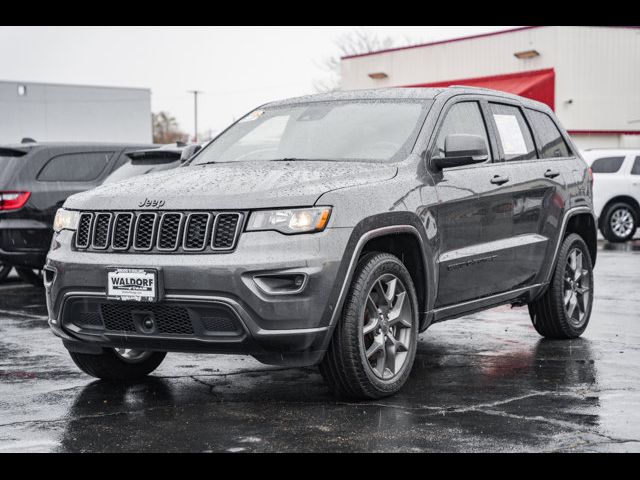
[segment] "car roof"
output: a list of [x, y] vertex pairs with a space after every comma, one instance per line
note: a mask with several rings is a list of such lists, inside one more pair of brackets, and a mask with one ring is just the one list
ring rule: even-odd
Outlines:
[[581, 150], [582, 156], [592, 158], [606, 156], [624, 156], [636, 154], [640, 154], [640, 149], [634, 148], [594, 148], [590, 149]]
[[461, 86], [451, 86], [444, 88], [426, 88], [402, 87], [340, 91], [301, 96], [268, 103], [263, 106], [283, 106], [317, 102], [369, 100], [391, 100], [396, 99], [401, 100], [405, 99], [412, 100], [432, 100], [441, 96], [452, 96], [465, 94], [488, 95], [520, 101], [524, 105], [550, 111], [547, 105], [537, 101], [500, 91], [477, 87]]

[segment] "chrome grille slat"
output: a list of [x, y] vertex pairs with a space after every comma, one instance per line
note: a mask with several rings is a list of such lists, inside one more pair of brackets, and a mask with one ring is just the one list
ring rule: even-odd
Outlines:
[[117, 213], [115, 216], [112, 234], [112, 247], [114, 250], [123, 251], [128, 249], [131, 244], [131, 240], [132, 228], [134, 220], [134, 215], [131, 213]]
[[242, 216], [240, 213], [219, 213], [216, 218], [213, 230], [211, 246], [213, 250], [223, 251], [227, 250], [231, 250], [235, 247], [235, 243], [237, 238]]
[[134, 250], [145, 251], [152, 250], [156, 232], [157, 219], [158, 215], [155, 213], [142, 213], [137, 216], [135, 227], [133, 246]]
[[106, 249], [109, 245], [112, 215], [111, 213], [96, 213], [93, 223], [91, 247], [94, 249], [102, 250]]
[[78, 229], [76, 233], [75, 242], [76, 247], [79, 248], [84, 249], [89, 247], [91, 240], [91, 230], [92, 226], [93, 214], [91, 213], [81, 213], [78, 224]]
[[158, 228], [157, 240], [156, 244], [159, 251], [175, 251], [178, 247], [182, 233], [183, 217], [182, 213], [175, 213], [165, 213], [161, 216]]
[[209, 213], [192, 213], [187, 216], [186, 223], [184, 229], [183, 250], [188, 251], [200, 251], [204, 250], [208, 242], [213, 215]]
[[170, 252], [199, 253], [213, 252], [222, 253], [229, 252], [235, 249], [245, 216], [244, 212], [195, 211], [191, 212], [170, 211], [166, 212], [124, 211], [108, 212], [104, 210], [94, 212], [81, 212], [75, 239], [75, 247], [81, 250], [124, 253], [129, 252], [166, 253]]

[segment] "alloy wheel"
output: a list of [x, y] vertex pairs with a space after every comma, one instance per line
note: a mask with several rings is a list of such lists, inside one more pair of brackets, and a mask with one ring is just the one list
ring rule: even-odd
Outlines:
[[565, 311], [569, 320], [576, 328], [580, 328], [584, 323], [589, 303], [590, 287], [590, 278], [589, 271], [583, 268], [583, 253], [579, 248], [575, 248], [570, 251], [567, 260], [564, 278], [564, 295], [563, 295]]
[[627, 208], [622, 207], [615, 210], [612, 214], [610, 220], [611, 229], [618, 238], [625, 238], [630, 235], [634, 227], [634, 220], [632, 212]]
[[392, 274], [384, 274], [375, 281], [367, 296], [366, 304], [361, 335], [366, 359], [366, 364], [375, 376], [386, 381], [395, 378], [403, 369], [409, 356], [409, 347], [411, 343], [413, 315], [411, 304], [405, 286], [399, 278]]

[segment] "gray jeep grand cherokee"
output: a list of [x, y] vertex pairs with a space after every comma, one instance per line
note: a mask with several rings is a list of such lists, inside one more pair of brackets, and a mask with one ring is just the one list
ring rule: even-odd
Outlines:
[[593, 267], [596, 255], [596, 225], [592, 211], [592, 183], [585, 163], [547, 105], [490, 90], [451, 87], [447, 89], [396, 89], [316, 95], [271, 103], [254, 110], [227, 129], [183, 167], [105, 186], [70, 197], [57, 215], [54, 238], [44, 273], [51, 327], [83, 372], [104, 379], [131, 379], [147, 375], [161, 363], [167, 351], [251, 354], [261, 362], [291, 366], [318, 365], [334, 394], [354, 398], [377, 398], [397, 392], [407, 379], [415, 358], [418, 334], [434, 323], [503, 304], [528, 305], [535, 330], [545, 337], [566, 339], [581, 336], [589, 321], [593, 297]]

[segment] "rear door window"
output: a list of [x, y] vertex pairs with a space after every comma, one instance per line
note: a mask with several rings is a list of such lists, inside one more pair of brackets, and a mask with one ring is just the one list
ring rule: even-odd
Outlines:
[[567, 157], [571, 155], [570, 150], [555, 123], [547, 114], [533, 110], [528, 110], [529, 115], [532, 123], [532, 126], [538, 137], [541, 147], [540, 156], [545, 159]]
[[623, 156], [617, 156], [615, 157], [607, 157], [599, 158], [594, 161], [591, 166], [593, 173], [615, 173], [619, 171], [624, 161], [625, 157]]
[[510, 105], [491, 103], [490, 108], [497, 131], [499, 143], [502, 147], [505, 161], [515, 161], [536, 159], [537, 155], [534, 142], [528, 125], [520, 109], [520, 108]]
[[59, 155], [50, 159], [40, 172], [37, 178], [40, 181], [51, 182], [55, 181], [64, 182], [89, 182], [97, 179], [103, 173], [114, 153], [115, 152], [91, 152], [89, 153], [76, 153]]
[[634, 161], [631, 172], [632, 175], [640, 175], [640, 156], [637, 156]]

